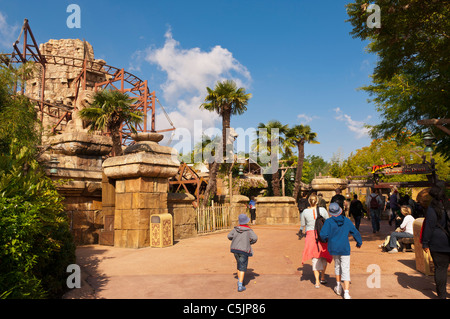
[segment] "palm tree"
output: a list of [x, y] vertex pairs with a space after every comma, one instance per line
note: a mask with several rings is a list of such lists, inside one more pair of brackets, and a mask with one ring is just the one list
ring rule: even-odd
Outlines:
[[[231, 80], [216, 83], [214, 90], [208, 87], [206, 88], [208, 93], [205, 98], [205, 102], [199, 107], [209, 111], [218, 113], [222, 118], [222, 159], [227, 158], [227, 146], [232, 140], [226, 135], [230, 133], [230, 127], [231, 115], [241, 115], [246, 111], [248, 102], [251, 97], [251, 94], [247, 94], [245, 88], [238, 88], [235, 82]], [[204, 207], [206, 205], [211, 192], [215, 187], [219, 163], [216, 153], [216, 158], [210, 167], [209, 181], [205, 193], [205, 199], [203, 203]]]
[[[253, 144], [253, 149], [260, 155], [264, 152], [273, 156], [277, 156], [280, 152], [284, 144], [284, 139], [283, 135], [288, 131], [288, 125], [284, 125], [277, 120], [270, 120], [267, 124], [259, 123], [258, 127], [256, 143]], [[279, 170], [278, 170], [272, 174], [272, 188], [274, 196], [281, 196], [280, 187], [280, 177]], [[277, 137], [279, 138], [279, 143], [274, 143], [274, 139]], [[273, 130], [278, 130], [278, 134], [273, 134], [276, 132]]]
[[134, 126], [143, 122], [143, 116], [142, 112], [134, 109], [132, 105], [135, 101], [126, 94], [118, 91], [108, 89], [96, 92], [93, 101], [90, 106], [79, 111], [79, 114], [82, 119], [87, 121], [90, 131], [99, 130], [107, 130], [111, 135], [113, 143], [113, 152], [114, 156], [119, 156], [123, 154], [122, 148], [121, 133], [120, 131], [124, 122], [127, 122], [134, 133], [136, 132]]
[[208, 94], [205, 99], [205, 102], [200, 107], [206, 110], [217, 112], [222, 118], [222, 136], [223, 154], [226, 155], [227, 145], [231, 142], [227, 134], [230, 128], [231, 115], [241, 115], [246, 111], [248, 102], [252, 95], [251, 94], [247, 94], [245, 88], [238, 88], [235, 82], [231, 80], [226, 80], [222, 82], [217, 82], [217, 83], [213, 91], [211, 88], [207, 87]]
[[297, 167], [295, 179], [293, 196], [296, 201], [297, 199], [300, 188], [300, 184], [302, 176], [303, 166], [305, 154], [304, 153], [304, 147], [305, 143], [318, 144], [320, 143], [316, 139], [317, 133], [312, 132], [310, 126], [306, 125], [297, 125], [288, 130], [286, 134], [286, 145], [289, 147], [297, 147], [298, 153]]

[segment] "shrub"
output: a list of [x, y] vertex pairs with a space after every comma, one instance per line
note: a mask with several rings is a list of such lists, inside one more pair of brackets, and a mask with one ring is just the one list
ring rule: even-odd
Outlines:
[[9, 156], [4, 157], [2, 163], [10, 163], [6, 166], [0, 167], [0, 297], [5, 298], [35, 298], [56, 297], [64, 290], [66, 274], [66, 267], [75, 262], [75, 248], [62, 202], [63, 198], [58, 194], [53, 183], [46, 175], [33, 157], [33, 152], [29, 148], [12, 145]]

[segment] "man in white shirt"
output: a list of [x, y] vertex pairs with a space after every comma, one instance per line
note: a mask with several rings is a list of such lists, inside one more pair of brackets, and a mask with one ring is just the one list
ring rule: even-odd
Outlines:
[[388, 252], [390, 253], [396, 253], [398, 252], [397, 245], [397, 240], [400, 238], [413, 238], [413, 225], [415, 218], [411, 215], [412, 211], [410, 206], [401, 206], [401, 211], [402, 213], [405, 217], [402, 223], [399, 228], [401, 229], [396, 229], [396, 231], [392, 233], [390, 238], [389, 247], [392, 249]]

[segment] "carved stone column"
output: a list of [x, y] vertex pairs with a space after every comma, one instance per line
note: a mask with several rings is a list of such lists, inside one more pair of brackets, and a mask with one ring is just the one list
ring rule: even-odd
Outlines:
[[177, 158], [177, 153], [175, 149], [159, 145], [158, 142], [162, 140], [163, 136], [155, 133], [137, 133], [133, 138], [137, 143], [126, 148], [123, 156], [108, 158], [103, 164], [104, 174], [109, 178], [115, 180], [115, 203], [114, 226], [114, 246], [124, 248], [141, 248], [150, 246], [150, 215], [168, 213], [168, 179], [176, 175], [180, 164]]

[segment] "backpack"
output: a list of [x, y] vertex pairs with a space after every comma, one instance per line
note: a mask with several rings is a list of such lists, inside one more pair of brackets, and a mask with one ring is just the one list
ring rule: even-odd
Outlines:
[[372, 195], [369, 196], [371, 197], [370, 204], [370, 208], [373, 209], [377, 209], [379, 208], [379, 204], [377, 199], [378, 195], [375, 195], [375, 197], [372, 197]]
[[442, 227], [439, 222], [438, 220], [437, 225], [441, 230], [445, 231], [444, 232], [447, 236], [450, 242], [450, 211], [447, 211], [444, 206], [444, 208], [443, 209], [445, 214], [445, 218], [446, 222], [445, 227]]
[[[325, 222], [325, 218], [320, 214], [320, 208], [318, 208], [318, 215], [316, 219], [315, 217], [315, 237], [317, 245], [318, 245], [318, 242], [327, 243], [319, 235], [322, 228]], [[313, 207], [313, 211], [314, 213], [314, 209]]]

